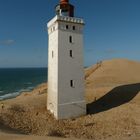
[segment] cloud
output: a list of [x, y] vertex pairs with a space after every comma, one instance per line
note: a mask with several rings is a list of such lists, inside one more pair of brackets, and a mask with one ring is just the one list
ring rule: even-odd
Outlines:
[[114, 54], [118, 53], [118, 51], [114, 49], [110, 48], [108, 48], [104, 50], [103, 49], [97, 50], [98, 49], [94, 50], [93, 48], [87, 48], [84, 50], [88, 53], [92, 53], [93, 55], [93, 53], [97, 55], [98, 54]]
[[109, 54], [113, 54], [117, 53], [117, 51], [113, 49], [109, 48], [110, 49], [106, 49], [105, 52], [105, 53]]
[[13, 45], [15, 42], [15, 40], [11, 39], [7, 39], [9, 40], [2, 40], [0, 41], [0, 45], [7, 46]]

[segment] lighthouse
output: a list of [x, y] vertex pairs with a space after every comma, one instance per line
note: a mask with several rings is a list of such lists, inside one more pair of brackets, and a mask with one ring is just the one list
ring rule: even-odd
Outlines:
[[47, 105], [47, 109], [54, 115], [56, 119], [66, 119], [78, 117], [86, 114], [86, 106], [84, 94], [85, 94], [84, 74], [83, 57], [83, 32], [84, 22], [82, 18], [78, 18], [74, 16], [74, 6], [69, 3], [69, 0], [60, 0], [59, 4], [55, 6], [55, 10], [56, 14], [54, 18], [48, 22], [47, 26], [48, 28], [48, 86]]

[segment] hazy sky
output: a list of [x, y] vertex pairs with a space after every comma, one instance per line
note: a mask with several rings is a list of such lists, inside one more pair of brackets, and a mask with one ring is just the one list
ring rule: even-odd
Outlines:
[[[124, 58], [136, 60], [140, 61], [140, 0], [70, 0], [75, 6], [75, 15], [78, 17], [83, 17], [86, 24], [84, 33], [85, 43], [84, 42], [85, 65], [91, 65], [101, 60], [115, 58]], [[49, 20], [55, 16], [54, 7], [60, 0], [0, 0], [0, 67], [43, 67], [47, 66], [47, 61], [48, 37], [46, 29], [46, 24]]]

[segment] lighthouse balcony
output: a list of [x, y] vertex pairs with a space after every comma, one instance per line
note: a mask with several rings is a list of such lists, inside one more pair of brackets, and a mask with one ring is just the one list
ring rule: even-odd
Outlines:
[[50, 25], [51, 27], [52, 25], [53, 24], [57, 21], [63, 21], [64, 22], [65, 21], [66, 22], [78, 24], [83, 24], [84, 26], [84, 20], [82, 18], [78, 18], [74, 17], [64, 16], [57, 15], [50, 21], [49, 22], [47, 25], [49, 29]]

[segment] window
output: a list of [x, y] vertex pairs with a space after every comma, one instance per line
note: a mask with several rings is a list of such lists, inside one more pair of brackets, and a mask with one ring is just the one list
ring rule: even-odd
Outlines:
[[53, 28], [51, 28], [51, 32], [53, 32]]
[[52, 51], [52, 59], [54, 56], [54, 51]]
[[75, 26], [73, 26], [73, 30], [75, 30]]
[[69, 36], [69, 42], [72, 43], [72, 36]]
[[53, 31], [55, 31], [55, 25], [53, 28]]
[[74, 87], [74, 80], [70, 80], [70, 85], [73, 89]]
[[74, 51], [70, 50], [70, 57], [73, 57], [73, 52]]
[[70, 26], [66, 25], [66, 29], [70, 28], [68, 27]]

